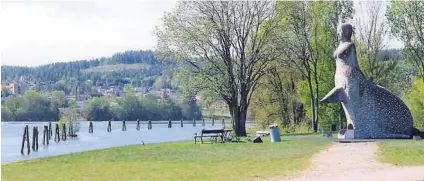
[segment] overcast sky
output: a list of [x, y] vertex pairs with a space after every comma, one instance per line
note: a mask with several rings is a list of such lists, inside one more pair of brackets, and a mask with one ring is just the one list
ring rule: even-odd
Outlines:
[[[153, 33], [154, 27], [160, 23], [160, 19], [165, 11], [170, 12], [178, 2], [170, 0], [105, 0], [63, 1], [59, 0], [51, 1], [37, 1], [33, 0], [7, 1], [2, 0], [0, 14], [1, 26], [0, 30], [1, 36], [1, 65], [27, 65], [31, 66], [55, 62], [61, 62], [111, 56], [114, 53], [128, 50], [153, 49], [156, 44], [156, 39]], [[389, 47], [400, 47], [401, 43], [393, 41]]]

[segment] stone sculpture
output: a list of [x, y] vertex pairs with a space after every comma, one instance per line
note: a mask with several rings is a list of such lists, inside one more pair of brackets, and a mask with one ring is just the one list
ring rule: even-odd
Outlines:
[[341, 102], [347, 119], [347, 123], [351, 128], [353, 125], [354, 138], [366, 139], [403, 138], [410, 138], [413, 130], [413, 123], [412, 116], [406, 104], [399, 98], [395, 95], [391, 93], [385, 88], [375, 84], [371, 81], [366, 79], [359, 67], [356, 54], [356, 48], [354, 44], [351, 40], [353, 30], [351, 24], [342, 24], [341, 29], [342, 39], [340, 44], [334, 53], [334, 57], [336, 61], [335, 82], [335, 86], [320, 102], [325, 104], [335, 102]]

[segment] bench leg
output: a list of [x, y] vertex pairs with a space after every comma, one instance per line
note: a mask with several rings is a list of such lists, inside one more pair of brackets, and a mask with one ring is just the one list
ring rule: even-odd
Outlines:
[[196, 145], [196, 141], [197, 137], [195, 135], [194, 140]]
[[203, 143], [203, 137], [200, 137], [201, 141], [202, 145]]

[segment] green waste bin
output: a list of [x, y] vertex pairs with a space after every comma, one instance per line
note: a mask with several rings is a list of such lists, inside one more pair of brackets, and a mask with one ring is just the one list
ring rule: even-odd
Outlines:
[[270, 128], [270, 134], [271, 142], [281, 142], [281, 139], [279, 130], [278, 125], [273, 125], [269, 126]]

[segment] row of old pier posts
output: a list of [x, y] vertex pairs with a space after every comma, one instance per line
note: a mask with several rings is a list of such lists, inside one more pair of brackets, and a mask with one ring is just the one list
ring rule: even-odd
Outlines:
[[[22, 137], [21, 154], [24, 154], [25, 144], [26, 143], [27, 150], [27, 154], [30, 154], [30, 149], [31, 149], [30, 145], [29, 136], [29, 128], [27, 124], [24, 129], [24, 132]], [[51, 140], [53, 136], [52, 122], [49, 122], [49, 124], [44, 126], [43, 135], [43, 145], [49, 145], [49, 140]], [[66, 124], [63, 123], [62, 134], [60, 134], [59, 124], [56, 124], [54, 138], [54, 142], [60, 142], [60, 140], [66, 141], [67, 137], [67, 133]], [[38, 138], [39, 132], [38, 127], [33, 127], [32, 138], [32, 151], [38, 151]], [[73, 128], [72, 124], [69, 125], [68, 136], [74, 136]], [[89, 127], [89, 133], [94, 133], [93, 124], [90, 120]], [[152, 129], [152, 121], [148, 119], [147, 124], [148, 130]], [[107, 132], [111, 132], [112, 128], [111, 121], [108, 122]], [[122, 127], [122, 131], [126, 131], [126, 122], [127, 121], [123, 120]], [[138, 118], [137, 121], [136, 130], [140, 130], [140, 121]], [[168, 128], [172, 128], [172, 120], [168, 120]], [[182, 118], [179, 125], [182, 127], [184, 126], [184, 121]], [[196, 121], [194, 118], [192, 124], [194, 128], [196, 125]], [[202, 126], [205, 126], [205, 119], [202, 119]], [[222, 123], [225, 129], [225, 121], [223, 118]], [[215, 119], [212, 119], [212, 127], [215, 123]]]

